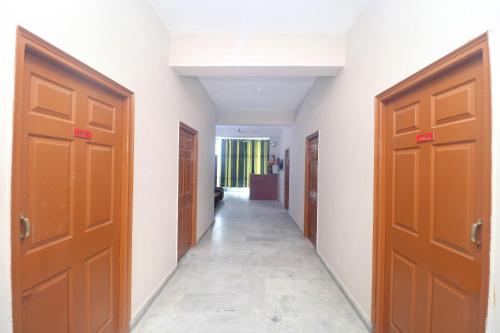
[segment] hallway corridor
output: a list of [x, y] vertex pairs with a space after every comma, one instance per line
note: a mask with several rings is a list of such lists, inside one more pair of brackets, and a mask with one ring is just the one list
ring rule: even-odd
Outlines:
[[270, 332], [363, 333], [367, 331], [358, 317], [315, 254], [315, 250], [309, 241], [305, 239], [286, 211], [273, 201], [250, 201], [241, 195], [228, 193], [216, 215], [215, 224], [200, 241], [198, 245], [190, 250], [179, 264], [177, 271], [133, 331], [133, 333], [189, 332], [220, 333]]

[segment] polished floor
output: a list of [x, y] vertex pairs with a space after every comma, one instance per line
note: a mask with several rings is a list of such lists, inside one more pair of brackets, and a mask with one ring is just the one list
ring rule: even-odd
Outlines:
[[133, 333], [162, 332], [218, 333], [274, 332], [293, 333], [299, 332], [324, 333], [367, 333], [366, 329], [315, 254], [315, 248], [303, 236], [288, 214], [277, 202], [249, 201], [244, 193], [228, 193], [217, 213], [215, 223], [195, 248], [191, 249], [181, 261], [175, 274], [133, 331]]

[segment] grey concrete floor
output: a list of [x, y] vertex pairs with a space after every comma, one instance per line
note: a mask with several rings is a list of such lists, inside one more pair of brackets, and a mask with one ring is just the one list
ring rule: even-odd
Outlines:
[[164, 332], [237, 333], [256, 332], [367, 333], [366, 329], [316, 255], [313, 245], [304, 238], [297, 226], [278, 202], [264, 201], [249, 201], [244, 194], [234, 194], [228, 193], [217, 213], [214, 226], [206, 234], [196, 247], [192, 248], [179, 263], [177, 271], [133, 331], [133, 333]]

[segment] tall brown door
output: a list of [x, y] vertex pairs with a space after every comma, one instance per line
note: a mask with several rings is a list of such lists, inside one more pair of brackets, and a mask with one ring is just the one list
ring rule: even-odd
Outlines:
[[318, 187], [318, 153], [319, 133], [315, 133], [306, 139], [306, 175], [305, 198], [304, 230], [305, 236], [309, 238], [314, 245], [316, 245], [317, 235], [317, 193]]
[[289, 178], [290, 158], [290, 151], [288, 148], [285, 152], [285, 156], [284, 163], [285, 164], [284, 169], [284, 207], [289, 210]]
[[197, 132], [183, 124], [180, 125], [179, 147], [179, 174], [178, 197], [178, 260], [184, 255], [195, 242], [196, 238], [196, 194], [197, 152]]
[[385, 303], [383, 332], [414, 333], [476, 333], [484, 331], [484, 317], [481, 313], [482, 270], [485, 263], [481, 245], [482, 221], [489, 216], [486, 207], [488, 185], [484, 181], [488, 176], [489, 150], [484, 133], [489, 131], [489, 118], [485, 115], [482, 97], [484, 93], [482, 57], [477, 57], [387, 102], [387, 200], [385, 265]]
[[118, 331], [119, 261], [120, 256], [122, 129], [124, 101], [111, 93], [28, 52], [24, 61], [22, 104], [16, 113], [16, 133], [15, 147], [20, 163], [14, 166], [17, 177], [14, 182], [18, 210], [14, 212], [20, 225], [19, 248], [12, 256], [19, 281], [13, 291], [16, 317], [15, 332], [59, 332], [114, 332]]

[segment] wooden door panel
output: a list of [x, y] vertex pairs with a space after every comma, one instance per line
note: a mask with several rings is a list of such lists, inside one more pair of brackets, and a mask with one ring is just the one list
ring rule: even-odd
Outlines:
[[288, 149], [285, 151], [284, 172], [284, 206], [287, 210], [289, 207], [289, 186], [290, 158], [290, 152]]
[[415, 333], [415, 328], [417, 280], [417, 264], [397, 252], [392, 252], [391, 290], [391, 298], [390, 321], [391, 328], [393, 332]]
[[87, 144], [87, 187], [87, 210], [86, 229], [95, 228], [108, 223], [112, 223], [113, 219], [113, 205], [114, 173], [114, 147], [94, 144]]
[[[308, 217], [309, 227], [309, 238], [313, 244], [316, 244], [317, 230], [316, 231], [317, 211], [317, 206], [316, 202], [314, 197], [314, 199], [311, 199], [309, 203], [309, 207], [308, 211], [309, 211]], [[317, 194], [314, 192], [312, 192], [312, 195], [314, 196]]]
[[[185, 159], [182, 154], [183, 154], [183, 152], [179, 152], [180, 157], [179, 164], [179, 179], [178, 183], [179, 189], [178, 187], [179, 193], [179, 195], [184, 193], [185, 191], [185, 179], [184, 181], [185, 173]], [[180, 207], [182, 207], [183, 203], [180, 199], [179, 202]], [[183, 140], [182, 137], [181, 140]]]
[[[193, 199], [191, 193], [192, 193], [193, 177], [192, 178], [193, 170], [193, 164], [192, 160], [187, 160], [186, 163], [186, 172], [185, 183], [186, 205], [190, 205], [192, 203]], [[193, 148], [189, 148], [187, 149], [191, 149]]]
[[181, 125], [179, 139], [179, 172], [178, 217], [178, 260], [189, 250], [193, 242], [194, 228], [195, 223], [194, 219], [196, 207], [195, 204], [195, 198], [196, 192], [194, 186], [196, 186], [195, 182], [196, 176], [196, 142], [195, 144], [196, 136], [194, 130], [187, 130]]
[[100, 252], [86, 260], [86, 284], [87, 288], [86, 293], [87, 324], [88, 332], [109, 332], [113, 330], [111, 325], [113, 313], [112, 314], [113, 302], [113, 265], [112, 261], [113, 257], [111, 247]]
[[431, 296], [430, 305], [430, 319], [429, 317], [430, 327], [429, 332], [435, 333], [442, 332], [465, 333], [471, 333], [476, 331], [471, 327], [471, 315], [476, 309], [472, 309], [471, 295], [459, 289], [455, 286], [434, 275], [431, 278], [430, 292]]
[[[20, 269], [21, 275], [21, 320], [24, 332], [97, 332], [116, 331], [118, 311], [118, 280], [119, 270], [120, 215], [121, 183], [121, 144], [122, 100], [108, 92], [31, 54], [26, 55], [23, 98], [25, 102], [22, 117], [22, 139], [26, 144], [21, 146], [21, 168], [24, 172], [21, 188], [20, 210], [29, 218], [31, 225], [31, 235], [21, 243]], [[76, 128], [92, 132], [88, 139], [73, 137]]]
[[474, 191], [475, 169], [474, 165], [475, 155], [475, 147], [473, 143], [462, 143], [432, 147], [431, 172], [432, 177], [431, 190], [432, 202], [431, 211], [431, 241], [435, 244], [466, 258], [471, 260], [474, 246], [470, 241], [470, 229], [471, 223], [474, 219]]
[[420, 104], [421, 103], [417, 102], [394, 110], [393, 116], [394, 130], [394, 136], [411, 133], [416, 133], [420, 129], [419, 118]]
[[[409, 332], [421, 333], [437, 332], [441, 333], [476, 332], [478, 327], [479, 295], [481, 288], [481, 272], [480, 249], [470, 241], [471, 226], [481, 214], [482, 205], [479, 195], [482, 191], [481, 157], [482, 147], [482, 122], [481, 105], [478, 98], [481, 94], [481, 62], [475, 59], [406, 93], [401, 94], [387, 103], [388, 115], [387, 131], [388, 135], [387, 191], [386, 244], [385, 255], [388, 259], [386, 265], [384, 331], [404, 333]], [[417, 134], [432, 133], [430, 141], [418, 142]]]
[[79, 115], [78, 121], [86, 128], [92, 131], [92, 140], [79, 140], [82, 151], [85, 151], [85, 161], [81, 170], [82, 175], [81, 182], [85, 190], [80, 198], [85, 204], [83, 208], [85, 219], [82, 223], [81, 239], [86, 245], [81, 254], [85, 259], [84, 270], [84, 287], [82, 295], [87, 300], [85, 308], [86, 317], [82, 319], [88, 332], [116, 332], [119, 303], [117, 277], [119, 273], [118, 259], [120, 254], [120, 234], [121, 216], [120, 209], [122, 164], [122, 141], [123, 106], [121, 100], [106, 91], [96, 89], [88, 84], [81, 88], [80, 98], [86, 110]]
[[23, 249], [32, 251], [41, 246], [47, 246], [64, 238], [69, 237], [72, 230], [72, 219], [71, 208], [74, 204], [72, 191], [73, 181], [71, 176], [74, 171], [73, 166], [73, 143], [64, 139], [40, 137], [32, 135], [28, 137], [27, 167], [26, 215], [37, 224], [33, 224], [31, 237], [24, 242]]
[[30, 77], [30, 88], [31, 94], [29, 100], [29, 108], [31, 113], [36, 115], [74, 122], [76, 106], [76, 101], [75, 88], [63, 85], [68, 81], [62, 80], [58, 80], [58, 82], [54, 82], [47, 78], [40, 75], [35, 74]]
[[[318, 157], [313, 155], [312, 158], [313, 158], [310, 163], [310, 171], [311, 169], [310, 178], [310, 189], [313, 193], [317, 193], [317, 166], [318, 162], [317, 158]], [[311, 199], [314, 201], [316, 201], [316, 196], [314, 195]]]
[[475, 116], [475, 100], [477, 99], [475, 95], [475, 88], [476, 80], [472, 78], [472, 82], [467, 80], [459, 85], [450, 88], [433, 95], [431, 101], [431, 112], [433, 124], [435, 126], [440, 126], [461, 121], [473, 120]]
[[130, 197], [132, 189], [132, 135], [133, 101], [131, 92], [22, 28], [17, 27], [16, 88], [15, 94], [11, 224], [12, 230], [12, 303], [14, 332], [128, 332], [130, 317], [130, 209]]
[[184, 224], [183, 239], [184, 247], [186, 251], [191, 247], [191, 238], [192, 212], [192, 208], [190, 204], [186, 204], [184, 208]]
[[393, 226], [408, 232], [414, 236], [418, 236], [418, 208], [419, 186], [419, 176], [420, 172], [419, 165], [419, 149], [413, 148], [394, 151], [393, 184], [393, 198], [394, 202], [392, 206], [393, 208]]
[[88, 117], [87, 126], [90, 127], [102, 130], [113, 132], [115, 131], [116, 113], [116, 108], [102, 101], [100, 101], [92, 97], [89, 97], [88, 102], [89, 107], [88, 110]]
[[65, 271], [43, 281], [22, 293], [21, 306], [23, 315], [22, 328], [22, 332], [43, 332], [66, 333], [71, 331], [70, 323], [72, 318], [70, 317], [71, 309], [71, 303], [75, 301], [71, 299], [72, 290], [71, 275], [70, 271]]
[[304, 226], [305, 235], [310, 239], [312, 243], [316, 246], [317, 236], [317, 204], [318, 182], [318, 152], [319, 134], [315, 133], [306, 139], [306, 170], [305, 203]]
[[[21, 295], [23, 327], [39, 327], [43, 317], [51, 317], [53, 313], [47, 313], [51, 307], [44, 307], [52, 299], [62, 304], [52, 304], [53, 308], [60, 309], [62, 314], [67, 313], [74, 288], [72, 271], [68, 264], [67, 253], [71, 251], [74, 241], [74, 228], [75, 223], [73, 211], [76, 204], [74, 193], [75, 155], [76, 145], [71, 135], [76, 119], [76, 98], [77, 82], [64, 75], [57, 79], [62, 73], [40, 62], [37, 58], [27, 56], [25, 66], [23, 93], [23, 107], [19, 115], [23, 120], [22, 136], [19, 142], [22, 148], [21, 161], [19, 165], [21, 178], [19, 185], [21, 195], [19, 202], [21, 213], [29, 219], [31, 227], [31, 235], [21, 242], [19, 257], [15, 259], [20, 261], [20, 278], [19, 291]], [[24, 227], [20, 227], [22, 232], [26, 231]]]

